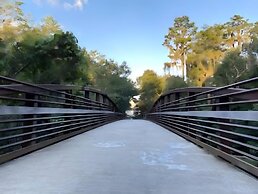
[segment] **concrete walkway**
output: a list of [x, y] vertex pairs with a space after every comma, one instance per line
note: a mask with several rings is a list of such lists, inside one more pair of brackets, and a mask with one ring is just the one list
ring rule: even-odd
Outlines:
[[123, 120], [99, 128], [69, 139], [41, 150], [7, 163], [0, 166], [0, 193], [3, 194], [258, 194], [258, 180], [226, 162], [213, 156], [191, 143], [157, 125], [147, 121], [139, 120]]

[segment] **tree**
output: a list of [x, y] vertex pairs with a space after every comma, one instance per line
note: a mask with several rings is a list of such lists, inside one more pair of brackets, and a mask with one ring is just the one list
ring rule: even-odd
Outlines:
[[225, 35], [226, 43], [229, 47], [230, 48], [235, 48], [239, 47], [240, 51], [242, 50], [242, 47], [244, 43], [250, 42], [250, 34], [249, 36], [250, 30], [250, 25], [247, 21], [246, 19], [239, 15], [233, 15], [235, 16], [231, 17], [229, 22], [228, 22], [224, 25], [225, 27], [226, 32]]
[[188, 70], [187, 68], [189, 81], [192, 85], [199, 86], [203, 86], [206, 79], [213, 75], [217, 68], [217, 66], [222, 59], [224, 55], [224, 51], [222, 47], [223, 35], [223, 26], [219, 25], [214, 25], [216, 26], [207, 27], [202, 30], [196, 34], [196, 38], [194, 43], [192, 45], [192, 52], [189, 56], [187, 61], [188, 65]]
[[239, 51], [232, 51], [227, 54], [223, 60], [217, 71], [214, 75], [214, 81], [217, 87], [218, 86], [222, 86], [227, 85], [246, 79], [248, 75], [248, 72], [247, 59], [246, 59], [241, 56]]
[[[247, 80], [248, 78], [257, 77], [258, 75], [258, 37], [256, 37], [254, 36], [251, 43], [246, 45], [247, 58], [248, 62], [248, 75]], [[253, 84], [257, 87], [258, 87], [258, 84]]]
[[113, 60], [107, 60], [105, 56], [100, 54], [96, 51], [92, 51], [88, 53], [90, 60], [89, 75], [90, 73], [91, 83], [95, 89], [97, 88], [104, 92], [108, 94], [111, 99], [116, 103], [119, 109], [123, 112], [129, 109], [130, 103], [129, 105], [129, 100], [138, 93], [134, 83], [127, 77], [132, 73], [125, 61], [120, 66]]
[[132, 97], [138, 94], [137, 90], [135, 87], [133, 82], [127, 78], [125, 77], [120, 77], [116, 75], [114, 75], [107, 78], [106, 81], [108, 87], [106, 87], [106, 91], [105, 91], [118, 107], [120, 111], [124, 112], [127, 110], [129, 110], [130, 106], [129, 102]]
[[134, 84], [128, 77], [131, 72], [125, 61], [120, 66], [113, 60], [108, 60], [97, 52], [92, 52], [88, 53], [85, 48], [80, 48], [76, 38], [71, 32], [64, 32], [54, 18], [49, 16], [43, 19], [42, 24], [30, 26], [27, 23], [20, 7], [22, 3], [14, 0], [8, 1], [4, 0], [1, 4], [0, 9], [0, 35], [0, 71], [1, 75], [10, 77], [39, 84], [45, 83], [52, 84], [72, 84], [87, 85], [90, 83], [95, 87], [100, 89], [108, 94], [114, 102], [118, 104], [118, 107], [122, 112], [129, 108], [129, 101], [131, 97], [138, 94]]
[[218, 24], [211, 26], [207, 26], [197, 32], [193, 22], [190, 22], [188, 16], [183, 16], [175, 19], [173, 26], [169, 29], [169, 33], [165, 37], [164, 45], [168, 47], [169, 51], [169, 56], [172, 62], [164, 63], [164, 73], [170, 75], [171, 68], [175, 69], [179, 65], [184, 64], [183, 72], [186, 68], [187, 73], [188, 83], [189, 85], [200, 86], [210, 85], [215, 86], [223, 85], [252, 77], [257, 76], [258, 44], [258, 22], [253, 24], [248, 22], [248, 20], [239, 15], [235, 15], [229, 19], [230, 21], [223, 24]]
[[61, 26], [56, 22], [58, 21], [55, 21], [53, 17], [49, 16], [48, 16], [43, 19], [43, 22], [40, 27], [41, 33], [46, 36], [57, 34], [58, 34], [62, 33]]
[[206, 50], [222, 50], [223, 39], [224, 31], [223, 33], [224, 27], [223, 25], [215, 25], [213, 26], [209, 26], [204, 28], [196, 34], [194, 43], [192, 46], [193, 52], [197, 53], [201, 53]]
[[182, 69], [182, 75], [184, 80], [186, 77], [186, 73], [185, 68], [186, 70], [186, 65], [187, 55], [190, 49], [192, 41], [197, 29], [195, 26], [194, 22], [190, 22], [189, 18], [187, 16], [183, 16], [175, 19], [174, 22], [173, 27], [170, 27], [169, 30], [168, 34], [165, 36], [165, 40], [163, 44], [165, 46], [169, 49], [169, 56], [172, 60], [177, 61], [178, 59], [181, 61]]
[[148, 112], [150, 110], [154, 103], [158, 98], [161, 94], [163, 89], [162, 82], [161, 78], [153, 71], [151, 70], [147, 70], [145, 71], [144, 71], [143, 75], [138, 78], [137, 79], [137, 83], [139, 87], [140, 95], [139, 104], [139, 108], [143, 114]]
[[[258, 39], [254, 37], [251, 43], [247, 44], [243, 44], [243, 51], [245, 52], [241, 52], [237, 50], [233, 50], [233, 51], [227, 53], [226, 57], [222, 60], [222, 62], [217, 71], [214, 75], [214, 77], [206, 81], [206, 84], [212, 86], [221, 86], [233, 83], [239, 81], [247, 79], [258, 76]], [[253, 87], [257, 87], [258, 85], [257, 83], [252, 83], [244, 86]]]
[[75, 83], [78, 81], [82, 81], [87, 82], [87, 77], [83, 73], [83, 68], [87, 68], [88, 65], [85, 60], [81, 49], [78, 45], [77, 40], [73, 34], [68, 32], [63, 32], [60, 34], [56, 34], [48, 38], [42, 37], [36, 38], [33, 42], [33, 33], [26, 34], [23, 41], [19, 42], [13, 46], [12, 53], [12, 57], [8, 60], [7, 76], [28, 81], [35, 83], [49, 83], [53, 84], [68, 83]]
[[188, 86], [186, 82], [180, 77], [176, 76], [169, 76], [171, 77], [167, 77], [165, 81], [165, 86], [163, 90], [163, 94], [164, 93], [177, 88], [183, 88]]
[[15, 40], [19, 40], [21, 34], [25, 31], [29, 29], [29, 26], [26, 18], [21, 8], [22, 2], [20, 1], [16, 1], [12, 0], [8, 1], [6, 0], [2, 0], [0, 8], [0, 38], [4, 40], [8, 40], [14, 42]]
[[7, 48], [7, 44], [6, 41], [5, 41], [2, 39], [0, 39], [0, 75], [5, 75], [6, 73], [5, 69], [5, 65], [7, 60], [8, 52], [6, 48]]
[[2, 0], [0, 4], [0, 40], [3, 46], [4, 43], [4, 48], [2, 46], [2, 51], [1, 52], [6, 54], [4, 56], [0, 58], [0, 62], [2, 65], [2, 69], [1, 67], [0, 72], [6, 71], [3, 69], [7, 62], [8, 62], [8, 58], [11, 53], [12, 46], [17, 42], [22, 40], [23, 33], [24, 33], [30, 29], [26, 19], [21, 9], [21, 5], [24, 4], [20, 1], [16, 1], [12, 0], [8, 1], [6, 0]]
[[10, 0], [1, 0], [0, 13], [0, 22], [2, 25], [11, 23], [16, 22], [21, 22], [21, 23], [25, 21], [23, 12], [21, 8], [21, 6], [23, 3], [22, 1]]
[[255, 22], [252, 26], [250, 32], [252, 40], [254, 38], [258, 38], [258, 22]]

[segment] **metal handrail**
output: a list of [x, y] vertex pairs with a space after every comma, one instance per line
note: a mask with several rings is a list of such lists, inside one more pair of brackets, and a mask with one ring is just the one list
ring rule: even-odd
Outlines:
[[[69, 93], [51, 89], [40, 85], [37, 85], [16, 80], [2, 76], [0, 76], [0, 81], [6, 81], [12, 83], [9, 85], [4, 85], [0, 86], [0, 90], [16, 90], [16, 92], [22, 92], [28, 94], [40, 95], [47, 96], [51, 96], [51, 98], [60, 99], [60, 96], [53, 96], [42, 93], [36, 92], [32, 92], [33, 90], [31, 89], [39, 89], [45, 92], [52, 92], [56, 94], [63, 95], [67, 96], [68, 97], [63, 97], [64, 100], [71, 100], [74, 102], [76, 102], [75, 98], [76, 99], [81, 99], [83, 103], [88, 102], [95, 104], [101, 105], [102, 103], [104, 106], [104, 103], [99, 102], [95, 100], [89, 99], [81, 96], [77, 96]], [[115, 104], [107, 95], [102, 93], [102, 92], [95, 89], [83, 87], [84, 88], [82, 88], [84, 92], [89, 92], [101, 95], [106, 97], [109, 103], [110, 101], [111, 105], [117, 109], [117, 108]], [[15, 89], [15, 87], [21, 86], [29, 86], [31, 91], [21, 90]], [[74, 86], [74, 90], [75, 89], [79, 87]]]
[[[178, 103], [176, 105], [171, 102], [170, 103], [162, 104], [161, 107], [165, 107], [164, 106], [171, 108], [170, 107], [172, 108], [174, 106], [183, 105], [187, 103], [189, 104], [190, 103], [202, 102], [203, 101], [210, 100], [218, 98], [232, 97], [245, 94], [257, 92], [258, 94], [258, 89], [256, 88], [253, 89], [240, 91], [239, 91], [226, 94], [221, 95], [217, 95], [205, 98], [193, 100], [190, 100], [186, 102]], [[191, 98], [193, 97], [192, 95]]]
[[[0, 76], [0, 164], [33, 151], [97, 127], [124, 118], [124, 114], [120, 112], [113, 101], [105, 94], [98, 90], [91, 88], [71, 86], [54, 85], [55, 90], [47, 87], [51, 87], [51, 85], [37, 85], [20, 81], [5, 77]], [[78, 87], [86, 96], [77, 96], [73, 94], [73, 90], [78, 92]], [[96, 99], [89, 98], [91, 92]]]
[[[255, 81], [258, 81], [258, 77], [256, 77], [246, 80], [235, 83], [228, 85], [212, 89], [211, 89], [207, 91], [198, 93], [194, 95], [189, 96], [178, 99], [179, 100], [172, 101], [169, 103], [174, 103], [184, 100], [188, 100], [190, 98], [201, 96], [207, 94], [209, 94], [214, 93], [219, 91], [224, 90], [235, 87], [245, 84], [251, 83]], [[166, 94], [165, 96], [169, 95], [170, 93], [171, 92], [167, 93]], [[158, 100], [154, 103], [154, 105], [156, 104]], [[172, 90], [171, 93], [173, 92]], [[163, 95], [162, 97], [164, 97]]]
[[[155, 103], [151, 111], [147, 116], [148, 119], [189, 140], [208, 150], [215, 155], [219, 156], [254, 175], [258, 177], [258, 116], [258, 112], [253, 105], [258, 105], [258, 88], [244, 89], [238, 87], [245, 84], [257, 83], [258, 77], [253, 78], [229, 85], [217, 88], [210, 88], [204, 89], [192, 88], [176, 89], [162, 95]], [[233, 87], [237, 87], [236, 91]]]

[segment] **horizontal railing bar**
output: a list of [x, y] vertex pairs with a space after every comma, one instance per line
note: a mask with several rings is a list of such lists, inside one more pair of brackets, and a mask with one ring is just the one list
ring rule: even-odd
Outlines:
[[[64, 130], [48, 134], [34, 138], [29, 139], [21, 141], [16, 142], [12, 144], [10, 144], [3, 146], [0, 147], [0, 150], [15, 146], [29, 142], [34, 141], [38, 139], [40, 139], [51, 136], [61, 133], [69, 131], [71, 131], [71, 129], [66, 129], [68, 130]], [[89, 123], [88, 122], [90, 121], [84, 121], [86, 122], [82, 122], [78, 124], [76, 123], [78, 126], [79, 124], [78, 128], [80, 128], [81, 124], [88, 123], [86, 124], [91, 124], [95, 122]], [[70, 127], [71, 125], [66, 126], [68, 125], [64, 126], [59, 126], [59, 128]], [[48, 130], [54, 130], [53, 128], [50, 129], [50, 127]], [[76, 124], [71, 124], [74, 125]], [[57, 129], [56, 127], [55, 129]]]
[[37, 142], [36, 145], [34, 142], [29, 145], [25, 147], [19, 147], [18, 149], [8, 152], [6, 152], [1, 155], [0, 156], [0, 164], [2, 164], [13, 159], [24, 155], [32, 152], [38, 150], [47, 146], [53, 145], [53, 144], [61, 141], [75, 136], [83, 133], [98, 127], [100, 127], [108, 123], [109, 122], [106, 122], [102, 123], [98, 123], [91, 126], [89, 125], [87, 125], [83, 127], [76, 130], [72, 131], [69, 133], [63, 133], [62, 135], [58, 135], [46, 140]]
[[14, 122], [12, 123], [23, 122], [31, 121], [46, 120], [54, 119], [67, 118], [81, 117], [85, 117], [98, 114], [100, 113], [93, 113], [95, 114], [90, 114], [84, 115], [86, 114], [80, 115], [74, 115], [64, 116], [60, 116], [44, 117], [37, 117], [33, 118], [35, 117], [28, 118], [16, 119], [0, 120], [0, 124], [7, 123], [9, 123]]
[[69, 106], [77, 107], [92, 108], [96, 108], [94, 107], [81, 105], [68, 103], [61, 102], [51, 101], [38, 100], [34, 99], [17, 98], [12, 97], [0, 96], [0, 99], [7, 100], [17, 101], [28, 102], [39, 103], [52, 104], [56, 105]]
[[[103, 96], [108, 97], [106, 93], [104, 93], [100, 90], [87, 86], [83, 87], [83, 86], [70, 85], [54, 84], [34, 84], [33, 82], [34, 85], [43, 87], [49, 89], [61, 92], [65, 92], [69, 91], [69, 92], [74, 90], [85, 91], [93, 93], [98, 93]], [[36, 91], [40, 91], [40, 89], [29, 87], [31, 86], [26, 86], [22, 84], [10, 84], [6, 85], [1, 85], [4, 86], [12, 86], [12, 88], [21, 88], [25, 90], [33, 91], [38, 92]], [[69, 94], [71, 94], [70, 92]]]
[[243, 128], [253, 130], [258, 130], [258, 127], [253, 126], [243, 125], [231, 123], [226, 123], [222, 122], [212, 121], [197, 119], [190, 118], [178, 117], [170, 115], [164, 115], [162, 116], [167, 116], [179, 119], [186, 120], [194, 121], [199, 122], [211, 124], [215, 124], [220, 125], [232, 127]]
[[[59, 92], [61, 91], [54, 90], [44, 87], [33, 84], [20, 81], [12, 79], [13, 78], [9, 78], [1, 76], [0, 75], [0, 79], [7, 81], [16, 83], [20, 84], [34, 88], [41, 89], [45, 91], [54, 92], [54, 93], [63, 94], [68, 96], [77, 98], [78, 96], [64, 92]], [[89, 100], [89, 99], [82, 97], [78, 97], [85, 100]], [[94, 102], [98, 102], [93, 100], [92, 100]], [[96, 91], [95, 93], [97, 93]]]
[[244, 158], [240, 158], [234, 155], [232, 155], [212, 146], [205, 143], [198, 139], [196, 139], [193, 137], [189, 136], [186, 134], [180, 131], [170, 127], [164, 124], [158, 123], [154, 121], [154, 122], [170, 131], [175, 133], [199, 146], [200, 146], [209, 152], [216, 156], [218, 156], [222, 158], [236, 166], [248, 172], [257, 177], [258, 177], [258, 167], [253, 164], [249, 163], [242, 159]]
[[208, 118], [227, 119], [249, 121], [258, 121], [258, 111], [188, 111], [176, 112], [171, 111], [167, 112], [162, 112], [150, 113], [150, 115], [161, 115], [165, 114], [170, 115], [182, 116], [199, 117]]
[[55, 99], [63, 100], [67, 100], [69, 101], [81, 103], [90, 105], [93, 104], [98, 105], [107, 106], [109, 105], [100, 102], [96, 102], [86, 98], [88, 100], [82, 101], [70, 98], [68, 98], [57, 96], [53, 96], [42, 93], [38, 93], [27, 91], [16, 89], [8, 87], [4, 87], [0, 85], [0, 89], [8, 90], [17, 92], [27, 94], [31, 94], [35, 95], [42, 96]]
[[[258, 162], [258, 133], [258, 111], [256, 106], [258, 105], [258, 89], [256, 86], [243, 88], [232, 88], [246, 86], [245, 84], [256, 83], [258, 80], [258, 76], [250, 79], [242, 81], [225, 86], [214, 88], [186, 88], [173, 90], [161, 95], [155, 102], [150, 112], [146, 115], [147, 119], [152, 121], [193, 142], [212, 152], [212, 153], [229, 161], [233, 164], [255, 175], [258, 168], [256, 164], [251, 164], [251, 160]], [[242, 109], [244, 111], [237, 111]]]
[[[63, 94], [71, 97], [78, 98], [82, 99], [87, 101], [88, 100], [90, 99], [83, 97], [74, 95], [64, 92], [62, 92], [54, 90], [44, 87], [28, 83], [20, 81], [19, 81], [9, 78], [1, 76], [0, 75], [0, 79], [7, 81], [16, 83], [20, 84], [34, 88], [41, 89], [46, 91], [53, 92], [60, 94]], [[105, 96], [107, 97], [108, 101], [112, 103], [113, 106], [117, 109], [117, 108], [113, 101], [106, 95]], [[99, 102], [91, 99], [91, 102], [95, 102], [97, 103]], [[95, 90], [92, 92], [97, 93], [99, 93], [95, 91]], [[104, 94], [100, 93], [99, 94], [103, 95]]]
[[165, 108], [162, 110], [176, 110], [187, 109], [194, 108], [209, 107], [217, 106], [228, 105], [234, 105], [245, 104], [254, 103], [258, 103], [258, 100], [244, 100], [246, 101], [241, 101], [229, 102], [215, 103], [209, 104], [205, 104], [192, 106], [188, 106], [173, 108]]
[[[17, 130], [28, 129], [36, 127], [39, 127], [51, 125], [60, 124], [72, 122], [77, 121], [85, 120], [86, 116], [85, 118], [76, 119], [69, 120], [63, 121], [52, 122], [44, 123], [37, 124], [31, 125], [26, 125], [14, 127], [4, 129], [0, 129], [0, 132], [4, 132]], [[92, 116], [94, 117], [89, 117], [89, 119], [93, 119], [95, 117], [97, 118], [102, 117], [108, 117], [105, 115], [98, 115], [98, 117], [95, 116], [97, 115]], [[1, 137], [0, 140], [1, 142]]]
[[[217, 142], [208, 138], [206, 138], [197, 134], [193, 133], [189, 131], [187, 131], [178, 127], [174, 126], [171, 128], [175, 128], [177, 129], [185, 132], [189, 134], [191, 134], [195, 136], [208, 141], [217, 145], [228, 149], [235, 152], [243, 155], [253, 159], [256, 160], [258, 160], [258, 157], [256, 157], [247, 153], [244, 152], [231, 147]], [[167, 122], [168, 121], [164, 122], [167, 123]]]
[[[60, 108], [41, 107], [32, 107], [14, 106], [0, 106], [0, 115], [26, 115], [49, 114], [78, 114], [93, 113], [97, 113], [114, 114], [114, 112], [109, 111], [105, 110], [105, 111], [96, 110], [78, 109]], [[122, 114], [120, 113], [115, 113], [118, 114]]]
[[[83, 132], [88, 130], [123, 118], [124, 114], [120, 113], [116, 105], [108, 96], [100, 91], [88, 88], [71, 86], [57, 85], [50, 85], [48, 89], [45, 86], [32, 84], [0, 76], [0, 124], [0, 155], [1, 161], [7, 161], [28, 152], [44, 146]], [[73, 95], [74, 91], [78, 91], [80, 96]]]
[[[73, 120], [69, 121], [72, 122], [71, 124], [58, 126], [45, 129], [37, 130], [32, 131], [19, 134], [5, 137], [1, 138], [0, 137], [0, 141], [8, 140], [9, 139], [18, 138], [23, 136], [36, 134], [38, 133], [45, 132], [53, 130], [62, 128], [67, 127], [78, 124], [79, 123], [74, 123], [74, 122], [79, 121], [83, 121], [87, 120], [88, 121], [87, 119], [81, 119], [79, 120]], [[96, 120], [103, 119], [103, 116], [102, 118], [98, 117], [94, 117], [96, 118], [88, 118], [92, 120], [90, 121]], [[67, 122], [59, 122], [63, 124], [64, 123], [69, 123]]]
[[[209, 94], [219, 91], [230, 88], [241, 85], [246, 84], [251, 82], [256, 81], [258, 80], [258, 77], [256, 77], [246, 80], [235, 83], [225, 86], [213, 89], [203, 92], [189, 96], [178, 99], [179, 100], [172, 101], [172, 103], [179, 102], [183, 100], [185, 100], [191, 98], [200, 96], [205, 94]], [[166, 95], [172, 94], [170, 93]]]
[[200, 102], [208, 100], [217, 99], [227, 97], [231, 97], [233, 96], [246, 94], [254, 92], [258, 92], [258, 89], [256, 88], [247, 90], [241, 91], [239, 91], [227, 94], [220, 95], [208, 97], [206, 98], [199, 99], [183, 102], [175, 104], [169, 104], [167, 105], [163, 104], [158, 107], [163, 108], [165, 105], [166, 107], [167, 108], [172, 108], [173, 106], [177, 106], [185, 104], [195, 103], [196, 102]]
[[[16, 83], [20, 84], [34, 88], [40, 89], [45, 91], [52, 92], [60, 94], [65, 94], [70, 96], [74, 96], [70, 94], [65, 92], [61, 92], [56, 90], [54, 90], [44, 87], [36, 85], [29, 83], [25, 83], [27, 82], [19, 81], [11, 78], [3, 77], [5, 76], [0, 76], [0, 79], [14, 83]], [[11, 87], [11, 84], [10, 85]]]
[[[102, 104], [104, 107], [104, 105], [108, 106], [109, 105], [98, 101], [96, 101], [92, 99], [82, 97], [82, 101], [78, 100], [74, 100], [78, 98], [81, 99], [81, 98], [79, 98], [81, 96], [77, 96], [73, 95], [76, 97], [68, 98], [56, 96], [53, 96], [42, 93], [38, 93], [27, 90], [21, 90], [13, 88], [15, 86], [11, 85], [3, 85], [1, 86], [0, 84], [0, 89], [2, 88], [4, 90], [9, 90], [18, 92], [26, 94], [32, 94], [41, 96], [45, 96], [47, 97], [59, 99], [63, 100], [76, 101], [84, 103], [96, 104], [97, 105]], [[64, 94], [61, 95], [68, 95], [66, 94], [72, 95], [68, 93]]]
[[[185, 128], [200, 132], [201, 133], [215, 137], [219, 139], [226, 140], [228, 142], [229, 142], [240, 145], [246, 147], [253, 149], [257, 151], [258, 149], [258, 147], [243, 143], [243, 142], [238, 141], [227, 138], [223, 136], [219, 136], [215, 134], [203, 131], [190, 127], [189, 128], [189, 124], [191, 126], [196, 126], [202, 128], [209, 129], [217, 132], [218, 130], [214, 129], [216, 128], [203, 127], [199, 125], [194, 124], [185, 122], [183, 121], [178, 121], [174, 119], [169, 119], [170, 121], [174, 121], [173, 125], [174, 124], [178, 124], [179, 126], [180, 124], [177, 123], [185, 124], [187, 125], [182, 125], [181, 126], [181, 127], [184, 126]], [[163, 119], [165, 118], [160, 118]], [[225, 133], [224, 131], [223, 133]], [[256, 138], [255, 140], [257, 140]]]
[[[195, 124], [197, 123], [186, 122], [184, 123], [188, 123], [190, 125], [199, 127], [215, 131], [217, 131], [233, 135], [246, 138], [256, 140], [258, 140], [258, 137], [253, 136], [240, 133], [238, 133], [222, 129], [206, 126]], [[173, 120], [177, 119], [184, 120], [188, 121], [188, 119], [183, 119], [179, 117], [168, 116], [164, 116], [166, 115], [163, 116], [170, 119], [172, 117]]]

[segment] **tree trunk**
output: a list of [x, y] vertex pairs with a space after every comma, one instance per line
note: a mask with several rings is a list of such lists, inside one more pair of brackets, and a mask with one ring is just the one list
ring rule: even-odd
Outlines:
[[182, 71], [182, 75], [185, 82], [186, 80], [186, 63], [187, 57], [185, 51], [183, 54], [183, 62], [182, 66], [183, 64]]

